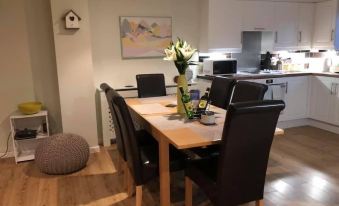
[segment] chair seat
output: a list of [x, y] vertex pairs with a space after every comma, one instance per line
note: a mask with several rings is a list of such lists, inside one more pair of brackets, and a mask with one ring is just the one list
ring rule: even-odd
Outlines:
[[216, 145], [212, 145], [207, 147], [203, 147], [193, 148], [189, 150], [194, 153], [200, 157], [201, 158], [205, 158], [218, 156], [220, 152], [220, 145], [218, 144]]
[[216, 183], [217, 179], [218, 157], [219, 156], [213, 156], [215, 157], [206, 158], [195, 160], [187, 160], [186, 165], [185, 176], [187, 176], [204, 190], [204, 191], [210, 199], [214, 204], [217, 200], [217, 193], [218, 189]]
[[[138, 138], [138, 142], [140, 146], [140, 151], [141, 161], [143, 172], [143, 184], [156, 177], [159, 175], [159, 152], [158, 143], [148, 132], [144, 130], [139, 130], [141, 131], [137, 131]], [[185, 168], [185, 162], [189, 159], [185, 154], [181, 152], [171, 145], [170, 146], [170, 172], [182, 170]]]
[[154, 137], [145, 130], [140, 130], [136, 131], [136, 132], [138, 139], [138, 144], [141, 146], [153, 145], [157, 145], [159, 143], [153, 138]]

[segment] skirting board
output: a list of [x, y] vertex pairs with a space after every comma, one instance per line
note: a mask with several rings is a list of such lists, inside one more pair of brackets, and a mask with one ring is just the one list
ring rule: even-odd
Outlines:
[[278, 122], [277, 128], [278, 127], [284, 129], [289, 128], [303, 126], [310, 126], [314, 127], [328, 131], [338, 134], [339, 134], [339, 127], [335, 125], [333, 125], [319, 121], [312, 119], [306, 118], [308, 119], [301, 119], [285, 121]]
[[96, 153], [100, 152], [100, 146], [94, 146], [90, 147], [90, 153]]
[[[3, 158], [7, 158], [14, 157], [14, 152], [10, 151], [11, 152], [8, 152], [6, 156], [2, 157]], [[6, 153], [0, 153], [0, 156], [2, 156]]]
[[[92, 146], [94, 147], [90, 147], [90, 153], [95, 153], [100, 152], [100, 147], [98, 146]], [[14, 152], [10, 151], [11, 152], [8, 152], [6, 156], [2, 157], [3, 158], [9, 158], [14, 157]], [[0, 156], [4, 155], [4, 153], [0, 153]]]

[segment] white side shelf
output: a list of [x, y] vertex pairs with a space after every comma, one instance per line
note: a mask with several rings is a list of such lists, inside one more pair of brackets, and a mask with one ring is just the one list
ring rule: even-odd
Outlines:
[[[14, 113], [10, 118], [11, 132], [12, 139], [14, 144], [13, 145], [13, 149], [16, 163], [30, 160], [34, 160], [35, 156], [35, 150], [38, 145], [42, 139], [49, 137], [50, 133], [49, 132], [48, 115], [48, 111], [42, 111], [38, 113], [31, 115], [24, 115], [19, 112]], [[36, 138], [26, 139], [15, 139], [15, 135], [17, 130], [22, 130], [26, 128], [36, 130], [38, 131]]]

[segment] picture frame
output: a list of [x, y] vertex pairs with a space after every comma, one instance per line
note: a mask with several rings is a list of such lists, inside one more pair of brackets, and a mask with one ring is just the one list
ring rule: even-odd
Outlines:
[[172, 17], [148, 16], [120, 16], [119, 19], [120, 39], [121, 45], [121, 53], [122, 59], [154, 58], [161, 58], [165, 56], [164, 49], [169, 45], [172, 40]]

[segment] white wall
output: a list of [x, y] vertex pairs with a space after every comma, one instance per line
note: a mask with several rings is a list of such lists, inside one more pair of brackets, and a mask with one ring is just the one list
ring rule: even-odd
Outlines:
[[44, 0], [25, 0], [26, 19], [28, 40], [30, 61], [31, 65], [34, 88], [35, 97], [44, 104], [49, 113], [49, 120], [50, 128], [52, 133], [57, 133], [62, 131], [61, 119], [60, 104], [58, 85], [58, 81], [56, 69], [52, 24], [50, 4], [50, 1]]
[[[35, 100], [34, 94], [32, 77], [29, 54], [29, 47], [27, 39], [27, 35], [25, 17], [25, 11], [23, 0], [0, 0], [0, 32], [1, 36], [0, 41], [0, 84], [1, 82], [0, 93], [1, 98], [0, 103], [0, 153], [5, 152], [7, 136], [10, 130], [9, 127], [9, 115], [17, 109], [17, 104], [24, 101]], [[11, 144], [10, 149], [12, 150]]]
[[173, 62], [164, 62], [161, 58], [153, 59], [144, 59], [122, 60], [121, 55], [119, 21], [119, 16], [172, 16], [172, 21], [173, 41], [179, 36], [191, 43], [193, 47], [197, 47], [199, 42], [199, 26], [200, 0], [117, 0], [89, 0], [90, 19], [94, 73], [95, 86], [99, 87], [102, 82], [106, 82], [115, 88], [120, 88], [126, 85], [136, 85], [135, 79], [135, 75], [139, 73], [164, 73], [166, 78], [166, 84], [173, 84], [173, 77], [178, 74]]
[[[63, 131], [79, 134], [86, 139], [90, 146], [98, 146], [96, 115], [95, 106], [95, 91], [93, 79], [92, 52], [90, 36], [90, 32], [88, 6], [88, 1], [78, 0], [51, 0], [51, 6], [56, 59], [59, 87], [62, 121]], [[75, 31], [65, 30], [63, 16], [71, 8], [80, 15], [82, 19], [80, 23], [80, 29]]]
[[[60, 108], [59, 104], [57, 82], [54, 55], [54, 48], [51, 23], [51, 17], [49, 1], [43, 0], [0, 0], [0, 32], [1, 36], [0, 41], [0, 94], [1, 98], [0, 103], [0, 154], [5, 151], [7, 137], [10, 130], [9, 125], [9, 115], [17, 110], [17, 104], [23, 102], [36, 100], [41, 101], [49, 112], [52, 132], [61, 132]], [[8, 150], [12, 151], [11, 143]]]

